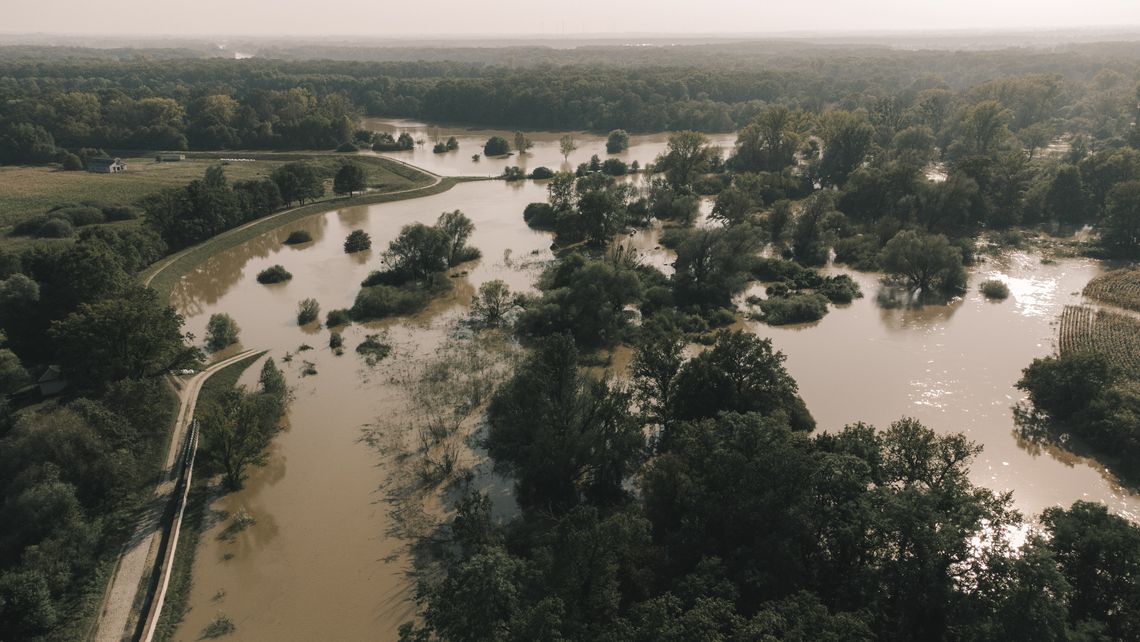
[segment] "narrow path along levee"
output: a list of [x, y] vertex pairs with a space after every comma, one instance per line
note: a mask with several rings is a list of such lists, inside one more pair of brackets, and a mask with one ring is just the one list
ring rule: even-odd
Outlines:
[[[385, 476], [374, 450], [359, 442], [362, 428], [398, 412], [399, 392], [391, 380], [398, 369], [434, 353], [480, 283], [501, 278], [515, 291], [530, 291], [550, 254], [550, 235], [526, 228], [521, 213], [528, 202], [545, 200], [545, 184], [493, 182], [462, 183], [445, 193], [405, 201], [340, 209], [291, 223], [214, 255], [176, 284], [171, 299], [195, 335], [202, 336], [210, 314], [223, 311], [235, 317], [247, 346], [269, 349], [296, 390], [286, 430], [275, 438], [267, 467], [253, 470], [244, 490], [214, 500], [199, 545], [189, 612], [175, 639], [195, 640], [220, 610], [232, 620], [241, 639], [306, 640], [394, 639], [395, 628], [412, 616], [411, 587], [400, 543], [387, 535], [391, 522], [380, 488]], [[1032, 447], [1016, 439], [1010, 407], [1022, 397], [1013, 385], [1025, 365], [1054, 350], [1054, 322], [1064, 305], [1079, 301], [1081, 287], [1101, 269], [1092, 261], [1065, 258], [1046, 266], [1034, 254], [1014, 254], [982, 263], [971, 274], [971, 291], [961, 302], [919, 310], [881, 309], [876, 303], [877, 276], [852, 273], [867, 295], [810, 326], [777, 328], [745, 323], [788, 355], [787, 365], [823, 430], [863, 419], [880, 426], [907, 414], [942, 432], [963, 432], [986, 448], [972, 469], [975, 481], [998, 490], [1013, 490], [1017, 506], [1030, 515], [1080, 499], [1106, 502], [1112, 510], [1136, 518], [1140, 499], [1122, 490], [1096, 466], [1067, 454]], [[477, 225], [470, 243], [483, 251], [483, 259], [464, 266], [452, 292], [415, 317], [347, 327], [344, 331], [347, 353], [337, 357], [328, 348], [329, 330], [296, 326], [297, 302], [316, 297], [323, 311], [350, 306], [364, 276], [380, 267], [379, 254], [405, 223], [434, 221], [442, 211], [463, 210]], [[387, 332], [395, 354], [372, 369], [352, 349], [370, 333]], [[1002, 303], [986, 303], [976, 291], [977, 283], [997, 273], [1008, 279], [1014, 296]], [[209, 517], [243, 511], [255, 520], [251, 527], [224, 541], [217, 537], [224, 523]], [[349, 231], [365, 229], [373, 238], [372, 251], [346, 256], [341, 246]], [[295, 276], [289, 283], [271, 286], [257, 285], [254, 275], [272, 264], [282, 264]], [[656, 142], [640, 150], [636, 138], [625, 158], [651, 162]], [[312, 243], [286, 247], [283, 240], [296, 228], [310, 231]], [[601, 138], [580, 139], [579, 155], [604, 154]], [[663, 252], [640, 234], [640, 245], [654, 251], [654, 263], [665, 263]], [[301, 375], [304, 361], [311, 362], [318, 375]], [[471, 148], [458, 153], [470, 162]]]
[[117, 642], [133, 632], [138, 614], [131, 611], [139, 599], [138, 592], [145, 589], [140, 583], [153, 569], [164, 527], [163, 518], [171, 501], [176, 484], [172, 474], [179, 463], [177, 457], [182, 452], [188, 428], [193, 420], [197, 397], [205, 381], [214, 373], [232, 363], [250, 355], [253, 351], [244, 351], [215, 363], [199, 373], [180, 379], [178, 391], [179, 405], [176, 421], [160, 478], [149, 507], [139, 519], [134, 533], [122, 551], [96, 624], [94, 639], [98, 642]]

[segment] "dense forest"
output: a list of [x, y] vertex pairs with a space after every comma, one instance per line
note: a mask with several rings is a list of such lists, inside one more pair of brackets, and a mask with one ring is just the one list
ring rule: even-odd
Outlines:
[[[1136, 45], [1074, 45], [1059, 51], [1028, 49], [974, 52], [898, 51], [883, 47], [767, 46], [696, 46], [627, 51], [616, 47], [552, 52], [541, 49], [495, 49], [492, 58], [473, 56], [469, 50], [448, 50], [449, 60], [390, 61], [170, 59], [138, 55], [121, 59], [101, 50], [65, 50], [65, 57], [21, 57], [19, 48], [0, 49], [0, 162], [47, 162], [57, 146], [74, 152], [85, 147], [122, 149], [329, 148], [350, 140], [358, 114], [414, 117], [438, 121], [537, 129], [623, 129], [634, 132], [675, 130], [730, 131], [748, 124], [768, 103], [785, 104], [817, 115], [833, 108], [860, 110], [889, 123], [911, 107], [935, 110], [934, 134], [955, 121], [957, 111], [983, 98], [997, 99], [1014, 112], [1010, 125], [1015, 133], [1040, 122], [1059, 133], [1122, 136], [1131, 121], [1138, 54]], [[402, 49], [386, 54], [398, 59]]]
[[522, 514], [504, 523], [492, 518], [489, 497], [469, 488], [446, 529], [431, 539], [437, 565], [422, 573], [418, 593], [424, 615], [422, 624], [404, 625], [401, 641], [568, 640], [656, 641], [661, 640], [1131, 640], [1140, 635], [1140, 529], [1095, 503], [1047, 509], [1025, 543], [1017, 547], [1011, 535], [1022, 518], [1011, 506], [1012, 497], [975, 486], [967, 479], [970, 462], [980, 449], [960, 435], [939, 435], [909, 418], [879, 430], [863, 423], [816, 435], [797, 425], [797, 388], [768, 341], [743, 332], [721, 332], [710, 350], [686, 360], [669, 335], [647, 335], [638, 347], [632, 391], [581, 373], [574, 341], [565, 335], [543, 340], [490, 402], [485, 443], [496, 468], [513, 477]]

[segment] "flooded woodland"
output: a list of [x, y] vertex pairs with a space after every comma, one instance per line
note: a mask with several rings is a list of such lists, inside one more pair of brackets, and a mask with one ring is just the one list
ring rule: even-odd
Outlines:
[[[196, 336], [203, 337], [209, 315], [223, 311], [238, 321], [242, 348], [266, 349], [284, 370], [295, 393], [286, 428], [273, 441], [268, 466], [253, 469], [244, 490], [217, 497], [209, 506], [194, 569], [190, 609], [175, 639], [193, 641], [220, 610], [234, 621], [237, 640], [392, 639], [397, 626], [413, 616], [411, 562], [390, 502], [396, 458], [376, 443], [388, 431], [401, 431], [416, 411], [406, 382], [457, 334], [474, 290], [487, 280], [502, 279], [515, 291], [533, 291], [540, 272], [552, 258], [550, 234], [527, 228], [521, 215], [526, 204], [547, 198], [544, 181], [467, 181], [442, 194], [392, 203], [339, 209], [291, 223], [208, 259], [176, 285], [172, 301]], [[1014, 387], [1023, 366], [1055, 350], [1056, 322], [1065, 305], [1080, 302], [1082, 287], [1102, 269], [1087, 258], [1049, 261], [1030, 251], [986, 257], [970, 270], [968, 294], [945, 305], [886, 310], [875, 301], [880, 275], [832, 267], [827, 272], [851, 274], [866, 296], [835, 309], [818, 323], [779, 327], [741, 321], [787, 355], [786, 366], [822, 431], [862, 420], [880, 426], [907, 415], [940, 433], [961, 432], [986, 448], [972, 467], [973, 482], [1000, 491], [1013, 491], [1016, 506], [1028, 515], [1083, 499], [1104, 502], [1113, 512], [1135, 519], [1140, 515], [1140, 497], [1124, 489], [1094, 461], [1019, 439], [1011, 408], [1024, 396]], [[451, 271], [456, 287], [417, 316], [349, 326], [343, 330], [347, 350], [339, 357], [329, 348], [329, 329], [296, 325], [297, 302], [312, 296], [324, 311], [350, 307], [364, 277], [380, 267], [380, 252], [406, 223], [434, 221], [443, 211], [462, 210], [476, 225], [469, 243], [482, 251], [482, 259]], [[605, 152], [603, 137], [576, 133], [579, 148], [564, 162], [558, 144], [560, 133], [529, 134], [536, 147], [520, 158], [471, 160], [489, 136], [510, 132], [448, 129], [403, 121], [373, 121], [368, 127], [427, 138], [426, 146], [390, 155], [443, 176], [497, 176], [505, 166], [569, 168]], [[664, 150], [666, 136], [634, 136], [622, 160], [649, 163]], [[667, 269], [671, 255], [656, 244], [658, 228], [631, 236], [644, 260]], [[370, 334], [381, 334], [393, 348], [391, 356], [370, 365], [353, 349]], [[977, 292], [980, 281], [998, 276], [1008, 284], [1013, 295], [1003, 302], [988, 302]], [[287, 284], [260, 286], [254, 275], [277, 263], [294, 274]], [[345, 255], [341, 243], [358, 228], [372, 235], [373, 250]], [[246, 530], [220, 537], [234, 515], [244, 512], [254, 520]], [[456, 135], [459, 151], [432, 154], [434, 138]], [[313, 242], [286, 246], [283, 241], [298, 228], [310, 232]], [[734, 138], [720, 135], [712, 140], [727, 151]], [[504, 483], [496, 505], [510, 510]], [[260, 364], [253, 365], [243, 379], [251, 384]], [[302, 376], [307, 361], [318, 374]], [[489, 473], [483, 485], [495, 489]]]

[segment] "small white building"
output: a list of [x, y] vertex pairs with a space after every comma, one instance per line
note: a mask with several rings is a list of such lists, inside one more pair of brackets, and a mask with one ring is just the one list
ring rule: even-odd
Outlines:
[[118, 173], [125, 171], [125, 164], [118, 158], [92, 158], [87, 160], [87, 171], [94, 173]]

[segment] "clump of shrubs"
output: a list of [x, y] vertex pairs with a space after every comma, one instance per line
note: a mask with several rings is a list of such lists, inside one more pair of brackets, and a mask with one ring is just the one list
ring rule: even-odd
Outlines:
[[343, 346], [344, 342], [342, 334], [334, 331], [330, 333], [329, 346], [338, 356], [343, 354]]
[[344, 245], [344, 249], [345, 253], [352, 253], [369, 250], [371, 247], [371, 238], [369, 234], [362, 230], [353, 230], [346, 238]]
[[264, 284], [272, 284], [284, 282], [293, 278], [291, 274], [281, 265], [275, 265], [259, 272], [256, 278], [259, 283]]
[[363, 342], [356, 347], [356, 352], [361, 355], [370, 366], [374, 366], [386, 357], [391, 353], [391, 347], [379, 334], [368, 334]]
[[345, 309], [333, 309], [328, 312], [326, 316], [326, 325], [331, 328], [343, 326], [349, 324], [351, 321], [351, 315], [349, 310]]
[[863, 296], [860, 286], [848, 275], [826, 276], [814, 269], [804, 267], [793, 261], [775, 258], [759, 258], [751, 266], [751, 276], [760, 281], [774, 284], [768, 288], [769, 296], [784, 296], [811, 292], [818, 293], [834, 304], [847, 304]]
[[604, 174], [617, 177], [626, 175], [629, 171], [626, 163], [620, 159], [614, 158], [608, 158], [602, 163], [601, 170]]
[[66, 238], [74, 235], [75, 228], [109, 222], [137, 219], [140, 214], [138, 209], [130, 206], [105, 204], [97, 201], [85, 201], [81, 203], [65, 203], [56, 205], [43, 214], [31, 217], [16, 224], [11, 232], [12, 236], [26, 236], [36, 238]]
[[983, 282], [980, 287], [980, 290], [986, 299], [999, 301], [1004, 300], [1010, 296], [1010, 291], [1008, 287], [1003, 281], [995, 279], [991, 279]]
[[[432, 298], [450, 288], [450, 281], [446, 279], [434, 279], [425, 284], [411, 283], [398, 286], [374, 283], [375, 278], [371, 277], [362, 284], [362, 289], [358, 294], [350, 311], [351, 318], [357, 320], [376, 319], [399, 315], [411, 314], [424, 308]], [[385, 273], [375, 272], [372, 277]]]
[[317, 320], [320, 309], [319, 303], [314, 299], [308, 298], [301, 301], [298, 305], [297, 319], [298, 325], [306, 325]]
[[782, 325], [812, 322], [823, 318], [827, 313], [827, 299], [822, 295], [814, 293], [806, 294], [792, 294], [785, 296], [771, 296], [767, 299], [759, 300], [754, 298], [748, 301], [761, 309], [758, 319], [770, 325]]
[[554, 208], [548, 203], [544, 202], [535, 202], [527, 205], [524, 211], [523, 215], [525, 223], [530, 227], [536, 229], [550, 230], [554, 229], [557, 219]]
[[506, 155], [510, 153], [510, 143], [504, 138], [500, 136], [493, 136], [485, 143], [483, 151], [484, 155], [489, 157]]
[[547, 167], [543, 166], [539, 166], [530, 172], [530, 178], [540, 180], [553, 178], [554, 174], [554, 171]]
[[284, 242], [285, 244], [290, 245], [305, 243], [313, 241], [311, 234], [305, 230], [295, 230], [289, 234], [287, 238]]
[[844, 274], [832, 277], [824, 277], [824, 282], [816, 288], [817, 292], [825, 297], [833, 304], [850, 304], [855, 298], [862, 298], [863, 294], [859, 286], [850, 276]]
[[224, 614], [219, 612], [211, 622], [202, 630], [201, 637], [204, 639], [212, 639], [232, 634], [237, 629], [231, 619]]

